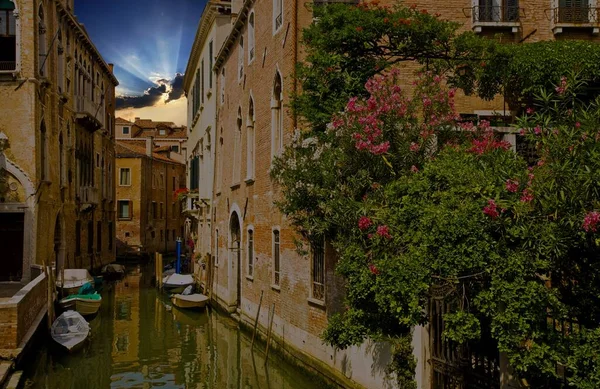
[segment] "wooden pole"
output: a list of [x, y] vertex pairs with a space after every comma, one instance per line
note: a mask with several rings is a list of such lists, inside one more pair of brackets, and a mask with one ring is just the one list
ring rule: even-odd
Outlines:
[[159, 283], [159, 288], [162, 288], [163, 278], [162, 276], [163, 272], [163, 258], [162, 254], [158, 253], [158, 263], [159, 269], [158, 267], [159, 273], [158, 281]]
[[266, 351], [264, 352], [266, 353], [265, 360], [265, 365], [266, 363], [267, 365], [270, 346], [271, 335], [272, 331], [272, 327], [274, 319], [275, 303], [273, 303], [271, 309], [270, 321], [269, 326], [267, 337]]
[[251, 344], [251, 351], [253, 348], [253, 346], [255, 338], [260, 312], [263, 296], [264, 291], [262, 290], [261, 289], [261, 294], [260, 296], [258, 308], [255, 320], [254, 326], [252, 339]]

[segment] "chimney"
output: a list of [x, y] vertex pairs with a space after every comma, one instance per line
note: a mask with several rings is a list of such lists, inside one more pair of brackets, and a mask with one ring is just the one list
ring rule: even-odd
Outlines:
[[140, 119], [140, 117], [135, 117], [135, 121], [139, 121]]
[[114, 64], [110, 63], [109, 62], [108, 66], [111, 73], [114, 73]]
[[153, 146], [153, 137], [150, 137], [146, 139], [146, 152], [147, 156], [152, 157], [153, 153], [152, 154]]

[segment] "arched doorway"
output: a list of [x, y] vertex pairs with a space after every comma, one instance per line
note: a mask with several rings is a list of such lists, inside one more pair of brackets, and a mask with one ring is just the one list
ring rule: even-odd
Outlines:
[[230, 216], [229, 231], [230, 242], [229, 240], [230, 261], [235, 281], [236, 297], [236, 306], [238, 309], [241, 305], [241, 231], [239, 218], [237, 212], [234, 211]]

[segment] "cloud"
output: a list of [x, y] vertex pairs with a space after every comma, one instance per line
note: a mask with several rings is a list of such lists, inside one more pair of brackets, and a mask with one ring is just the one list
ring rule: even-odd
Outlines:
[[173, 79], [159, 78], [157, 77], [152, 80], [156, 85], [145, 90], [143, 95], [133, 96], [118, 96], [116, 99], [116, 107], [118, 110], [130, 108], [141, 108], [154, 106], [162, 100], [166, 103], [179, 99], [184, 95], [183, 86], [183, 74], [177, 73]]
[[116, 111], [116, 116], [132, 121], [134, 121], [136, 117], [146, 118], [158, 121], [170, 121], [175, 123], [178, 125], [186, 125], [187, 117], [187, 102], [185, 98], [181, 98], [173, 101], [171, 103], [167, 104], [160, 102], [154, 105], [141, 108], [131, 108], [120, 109]]

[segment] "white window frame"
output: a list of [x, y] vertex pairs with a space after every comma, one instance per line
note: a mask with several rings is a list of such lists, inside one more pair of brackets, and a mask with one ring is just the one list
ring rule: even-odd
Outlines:
[[253, 9], [249, 14], [248, 21], [248, 64], [252, 63], [256, 56], [255, 49], [255, 13]]
[[[118, 220], [131, 220], [133, 219], [132, 208], [132, 201], [129, 199], [120, 199], [118, 200], [117, 201], [117, 216]], [[121, 209], [120, 207], [122, 202], [126, 202], [128, 206], [128, 216], [126, 217], [122, 216], [121, 213]]]
[[[282, 27], [284, 23], [283, 12], [284, 4], [284, 0], [273, 0], [273, 13], [272, 17], [273, 17], [272, 23], [273, 29], [273, 35], [277, 34], [282, 28]], [[277, 25], [277, 19], [280, 18], [280, 23], [281, 24]]]
[[[281, 277], [282, 273], [281, 268], [281, 230], [279, 226], [272, 227], [272, 232], [271, 236], [272, 240], [272, 274], [271, 279], [272, 285], [270, 286], [274, 289], [279, 290], [281, 286]], [[276, 253], [277, 255], [278, 264], [278, 268], [276, 271]], [[277, 232], [278, 241], [276, 246], [275, 238]]]
[[[131, 186], [131, 168], [119, 168], [119, 186]], [[124, 170], [128, 171], [128, 180], [129, 182], [125, 184], [123, 184], [122, 179], [122, 175]]]
[[123, 126], [122, 129], [122, 134], [125, 135], [130, 135], [130, 127], [128, 126]]
[[11, 70], [0, 70], [0, 74], [18, 74], [21, 70], [21, 28], [19, 7], [16, 0], [9, 0], [14, 4], [13, 15], [15, 19], [15, 69]]

